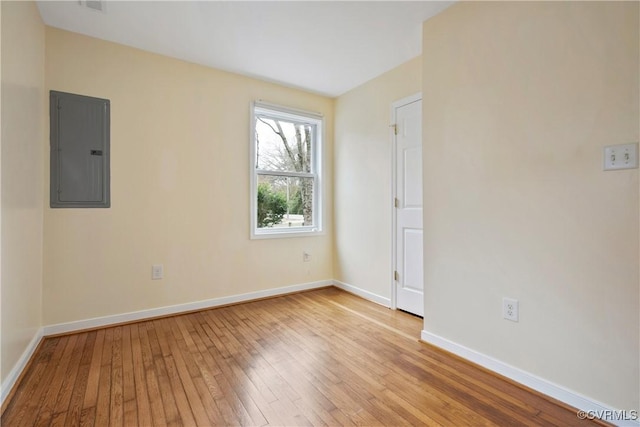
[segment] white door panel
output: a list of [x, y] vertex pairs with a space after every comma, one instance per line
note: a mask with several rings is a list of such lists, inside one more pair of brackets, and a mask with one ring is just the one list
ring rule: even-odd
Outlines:
[[422, 120], [421, 105], [421, 99], [396, 106], [394, 113], [396, 121], [395, 152], [396, 165], [395, 184], [395, 191], [397, 202], [397, 206], [395, 210], [395, 246], [396, 250], [394, 263], [396, 267], [395, 283], [397, 308], [422, 316], [424, 315], [423, 289], [423, 255], [422, 190], [422, 143], [421, 124]]
[[403, 181], [404, 181], [402, 202], [404, 208], [413, 208], [422, 209], [422, 170], [421, 166], [422, 160], [422, 151], [421, 147], [409, 147], [404, 150], [403, 155], [403, 166], [404, 172]]
[[403, 251], [404, 265], [402, 269], [404, 272], [404, 280], [402, 281], [404, 289], [422, 292], [423, 288], [422, 252], [423, 232], [421, 229], [417, 229], [405, 228], [403, 239]]

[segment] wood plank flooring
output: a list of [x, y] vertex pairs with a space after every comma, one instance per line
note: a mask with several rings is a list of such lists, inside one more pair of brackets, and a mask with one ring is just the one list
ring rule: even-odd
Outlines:
[[417, 340], [423, 321], [405, 313], [392, 311], [331, 287], [287, 296], [58, 337], [45, 338], [2, 413], [2, 426], [261, 426], [354, 425], [531, 426], [562, 426], [595, 425], [578, 419], [574, 411]]

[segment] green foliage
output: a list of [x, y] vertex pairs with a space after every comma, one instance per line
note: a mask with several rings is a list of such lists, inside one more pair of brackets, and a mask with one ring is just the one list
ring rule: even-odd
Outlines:
[[289, 205], [289, 210], [290, 214], [294, 214], [301, 215], [303, 214], [303, 210], [302, 193], [298, 187], [290, 200]]
[[259, 228], [269, 227], [273, 227], [273, 225], [280, 223], [287, 211], [287, 206], [286, 195], [281, 192], [274, 192], [268, 183], [261, 183], [258, 185], [257, 206], [257, 220]]

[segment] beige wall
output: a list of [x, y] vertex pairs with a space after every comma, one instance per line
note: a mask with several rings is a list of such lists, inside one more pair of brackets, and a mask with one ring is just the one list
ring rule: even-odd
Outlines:
[[[557, 2], [553, 3], [458, 3], [424, 24], [423, 43], [425, 290], [425, 330], [485, 354], [614, 407], [630, 410], [639, 408], [639, 361], [638, 170], [602, 172], [602, 147], [639, 141], [639, 60], [638, 3]], [[501, 299], [506, 295], [520, 300], [520, 323], [514, 323], [501, 319]]]
[[34, 2], [10, 2], [2, 1], [1, 6], [2, 12], [1, 37], [2, 123], [1, 168], [1, 299], [1, 380], [5, 379], [38, 331], [42, 323], [42, 266], [43, 194], [42, 190], [44, 151], [43, 147], [45, 110], [44, 83], [44, 62], [45, 30]]
[[[249, 239], [249, 130], [250, 102], [256, 99], [323, 113], [326, 118], [325, 165], [326, 213], [332, 212], [332, 170], [333, 100], [327, 98], [192, 64], [56, 29], [46, 28], [46, 88], [111, 99], [111, 209], [45, 209], [44, 294], [44, 325], [53, 324], [244, 293], [332, 278], [332, 228], [329, 214], [324, 236], [253, 241]], [[150, 279], [152, 263], [163, 263], [165, 279], [157, 282]], [[312, 263], [302, 263], [302, 250], [312, 251]], [[44, 184], [48, 189], [48, 172]]]
[[391, 214], [392, 150], [389, 124], [391, 105], [394, 101], [421, 92], [421, 61], [418, 57], [340, 96], [336, 101], [335, 190], [335, 279], [387, 299], [391, 299]]

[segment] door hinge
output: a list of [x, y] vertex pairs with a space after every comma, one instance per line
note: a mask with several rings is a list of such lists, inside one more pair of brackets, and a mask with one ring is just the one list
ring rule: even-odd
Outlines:
[[399, 273], [396, 271], [394, 271], [394, 281], [399, 281]]
[[397, 135], [398, 133], [397, 124], [393, 124], [389, 126], [392, 128], [393, 128], [394, 135]]
[[399, 202], [398, 198], [394, 198], [394, 207], [397, 208], [399, 207]]

